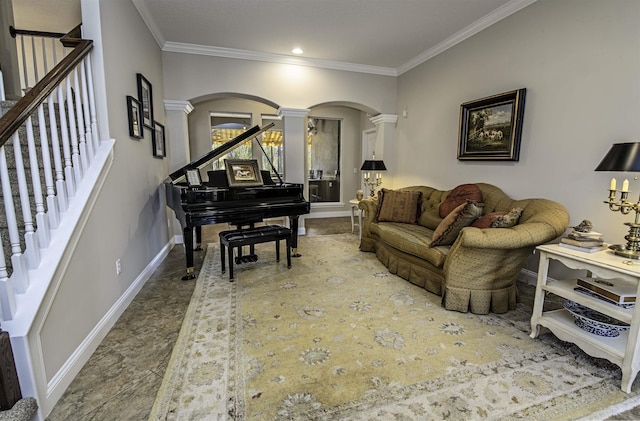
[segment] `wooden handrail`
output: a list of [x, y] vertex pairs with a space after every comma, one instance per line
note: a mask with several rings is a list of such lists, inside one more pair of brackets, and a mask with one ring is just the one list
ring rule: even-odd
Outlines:
[[[63, 45], [75, 48], [66, 56], [13, 106], [9, 111], [0, 118], [0, 147], [4, 145], [13, 134], [27, 119], [37, 108], [71, 72], [89, 53], [93, 47], [93, 41], [77, 38], [67, 37], [68, 34], [64, 36]], [[79, 34], [79, 26], [69, 32], [69, 34]]]
[[18, 35], [39, 36], [49, 38], [61, 38], [66, 34], [62, 33], [31, 30], [25, 30], [17, 29], [11, 25], [9, 28], [10, 35], [14, 38]]

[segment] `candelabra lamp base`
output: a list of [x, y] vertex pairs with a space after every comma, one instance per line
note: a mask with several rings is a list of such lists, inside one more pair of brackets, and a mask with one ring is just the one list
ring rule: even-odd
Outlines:
[[624, 224], [630, 226], [629, 234], [625, 236], [627, 243], [625, 246], [621, 245], [611, 245], [609, 248], [613, 250], [615, 254], [626, 258], [640, 260], [640, 224], [628, 222]]

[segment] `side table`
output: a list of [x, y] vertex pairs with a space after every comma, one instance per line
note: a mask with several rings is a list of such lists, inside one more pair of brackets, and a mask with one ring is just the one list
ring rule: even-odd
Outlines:
[[[640, 319], [640, 302], [632, 308], [624, 308], [575, 291], [576, 279], [562, 280], [547, 280], [549, 262], [554, 259], [570, 269], [590, 271], [594, 276], [604, 279], [621, 279], [635, 286], [637, 295], [640, 295], [640, 261], [636, 260], [632, 261], [616, 255], [608, 249], [592, 253], [576, 251], [553, 244], [540, 246], [536, 248], [540, 255], [540, 259], [531, 324], [532, 332], [530, 336], [536, 339], [542, 326], [547, 328], [559, 339], [575, 344], [588, 354], [595, 357], [604, 358], [617, 365], [622, 369], [621, 389], [627, 393], [631, 393], [631, 386], [640, 368], [640, 350], [639, 341]], [[574, 317], [566, 309], [543, 311], [544, 297], [548, 292], [570, 300], [630, 325], [629, 330], [621, 331], [618, 337], [605, 337], [587, 332], [576, 325]]]
[[[353, 199], [349, 201], [351, 208], [351, 221], [352, 233], [354, 232], [356, 224], [359, 229], [359, 239], [362, 235], [362, 210], [358, 208], [359, 200]], [[358, 222], [355, 222], [356, 212], [357, 214]]]

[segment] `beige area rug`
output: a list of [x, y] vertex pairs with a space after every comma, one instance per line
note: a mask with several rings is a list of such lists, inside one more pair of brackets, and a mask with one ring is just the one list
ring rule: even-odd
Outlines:
[[580, 419], [635, 397], [638, 386], [630, 396], [619, 390], [621, 371], [609, 362], [590, 358], [575, 347], [546, 334], [534, 340], [528, 336], [530, 311], [520, 303], [517, 310], [501, 315], [473, 315], [443, 310], [438, 297], [388, 272], [372, 253], [359, 252], [357, 237], [350, 235], [300, 237], [299, 247], [302, 257], [293, 259], [293, 268], [287, 270], [284, 258], [276, 264], [273, 243], [256, 247], [261, 260], [236, 268], [236, 282], [230, 283], [227, 275], [221, 275], [218, 245], [210, 245], [176, 346], [149, 420], [424, 420], [515, 419], [555, 420]]

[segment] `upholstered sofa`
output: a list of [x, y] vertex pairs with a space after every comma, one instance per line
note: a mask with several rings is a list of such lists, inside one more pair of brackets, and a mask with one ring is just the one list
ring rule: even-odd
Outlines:
[[[565, 207], [553, 201], [541, 198], [513, 200], [498, 187], [485, 183], [464, 184], [448, 192], [425, 186], [416, 186], [393, 190], [382, 189], [378, 197], [360, 201], [358, 207], [363, 210], [362, 233], [360, 249], [367, 252], [375, 252], [378, 259], [393, 273], [442, 297], [445, 309], [480, 314], [503, 313], [516, 308], [517, 296], [516, 281], [521, 269], [536, 246], [554, 240], [565, 232], [569, 223], [569, 214]], [[469, 188], [475, 191], [469, 196]]]

